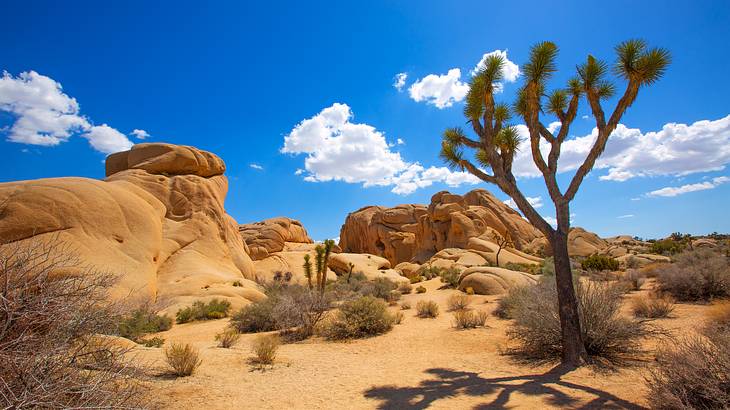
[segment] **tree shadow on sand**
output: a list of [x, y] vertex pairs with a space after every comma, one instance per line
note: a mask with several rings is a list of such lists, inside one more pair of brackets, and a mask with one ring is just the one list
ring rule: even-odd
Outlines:
[[[545, 396], [545, 403], [553, 406], [585, 409], [594, 408], [641, 409], [642, 407], [601, 390], [567, 381], [561, 380], [561, 376], [572, 370], [568, 367], [558, 366], [543, 374], [489, 378], [480, 377], [478, 373], [457, 371], [441, 368], [427, 369], [426, 373], [435, 376], [431, 379], [421, 381], [419, 385], [414, 387], [400, 387], [390, 386], [374, 387], [365, 391], [364, 397], [383, 401], [376, 408], [383, 409], [425, 409], [438, 400], [462, 395], [473, 396], [483, 396], [497, 394], [496, 398], [486, 403], [475, 406], [474, 409], [505, 409], [509, 407], [509, 402], [513, 392], [529, 396]], [[596, 397], [587, 403], [580, 404], [581, 400], [557, 389], [556, 386], [582, 391]]]

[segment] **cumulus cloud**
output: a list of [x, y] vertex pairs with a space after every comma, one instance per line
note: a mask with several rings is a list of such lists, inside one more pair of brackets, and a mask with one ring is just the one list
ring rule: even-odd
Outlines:
[[[607, 170], [607, 174], [599, 176], [601, 180], [625, 181], [632, 178], [647, 176], [681, 176], [695, 173], [722, 170], [730, 161], [730, 115], [721, 119], [712, 121], [706, 120], [698, 121], [690, 125], [673, 123], [668, 123], [659, 131], [643, 133], [639, 129], [629, 128], [620, 123], [611, 136], [604, 152], [595, 165], [596, 170]], [[559, 173], [577, 169], [584, 160], [598, 135], [595, 127], [591, 134], [566, 140], [562, 147], [559, 165]], [[517, 129], [523, 139], [516, 156], [513, 169], [517, 177], [535, 177], [540, 175], [532, 160], [529, 144], [529, 134], [525, 125], [518, 125]], [[549, 144], [541, 141], [541, 150], [546, 158], [549, 151]]]
[[128, 149], [134, 144], [124, 134], [107, 125], [94, 126], [89, 119], [80, 114], [80, 107], [77, 101], [63, 92], [61, 84], [50, 78], [33, 71], [20, 73], [16, 78], [5, 71], [0, 81], [0, 110], [8, 112], [15, 118], [9, 129], [0, 131], [7, 134], [7, 141], [25, 144], [44, 146], [55, 146], [67, 141], [72, 135], [80, 135], [87, 139], [94, 150], [107, 154]]
[[150, 135], [147, 131], [139, 129], [134, 129], [130, 134], [134, 136], [134, 137], [138, 139], [143, 140], [149, 137], [150, 137]]
[[462, 71], [458, 68], [451, 68], [447, 74], [442, 75], [430, 74], [412, 84], [409, 88], [409, 94], [412, 99], [417, 102], [423, 101], [436, 107], [442, 109], [452, 106], [456, 102], [463, 100], [468, 92], [469, 86], [460, 80]]
[[[504, 81], [511, 83], [516, 81], [520, 74], [519, 67], [518, 65], [508, 59], [507, 54], [507, 50], [495, 50], [484, 55], [471, 72], [472, 76], [476, 75], [481, 70], [485, 68], [485, 62], [490, 56], [498, 55], [502, 57], [505, 63], [502, 70], [502, 73]], [[503, 83], [496, 83], [494, 89], [495, 93], [501, 93], [503, 90]]]
[[405, 85], [408, 76], [407, 73], [403, 72], [395, 75], [393, 86], [400, 92], [402, 91]]
[[698, 183], [688, 184], [677, 187], [667, 187], [652, 191], [646, 194], [649, 197], [673, 197], [692, 192], [713, 189], [720, 185], [730, 182], [730, 177], [722, 176], [711, 179], [713, 180]]
[[403, 139], [399, 138], [397, 140], [397, 145], [405, 145], [405, 141]]
[[[543, 205], [541, 196], [533, 197], [528, 197], [530, 196], [526, 197], [527, 201], [536, 209], [542, 207]], [[505, 200], [504, 203], [516, 210], [519, 210], [516, 204], [512, 198], [508, 198], [510, 199]]]
[[262, 170], [264, 169], [263, 166], [260, 165], [255, 163], [251, 163], [250, 165], [249, 163], [250, 168], [257, 170]]
[[365, 187], [374, 186], [392, 186], [392, 192], [399, 194], [409, 194], [420, 188], [429, 186], [436, 182], [441, 182], [454, 187], [463, 184], [476, 184], [481, 180], [466, 172], [453, 172], [445, 167], [432, 167], [426, 168], [419, 164], [405, 161], [398, 152], [393, 152], [387, 142], [384, 134], [370, 125], [352, 122], [353, 115], [350, 107], [345, 104], [336, 103], [314, 116], [299, 123], [285, 138], [282, 153], [306, 155], [302, 172], [297, 171], [296, 175], [304, 175], [304, 180], [311, 182], [342, 181], [349, 183], [362, 183]]

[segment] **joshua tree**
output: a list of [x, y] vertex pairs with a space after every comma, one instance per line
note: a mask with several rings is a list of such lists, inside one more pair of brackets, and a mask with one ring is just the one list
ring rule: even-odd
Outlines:
[[[609, 137], [628, 108], [635, 100], [641, 88], [652, 84], [661, 78], [670, 63], [669, 51], [659, 48], [649, 49], [642, 40], [628, 40], [615, 47], [617, 58], [613, 72], [627, 82], [626, 88], [607, 120], [601, 102], [614, 95], [616, 88], [608, 78], [609, 68], [608, 64], [590, 55], [583, 64], [577, 65], [577, 75], [568, 81], [566, 88], [547, 93], [547, 81], [556, 71], [555, 59], [559, 48], [552, 42], [541, 42], [532, 47], [528, 63], [523, 66], [524, 82], [513, 107], [494, 101], [494, 84], [501, 80], [504, 60], [501, 56], [492, 56], [485, 61], [484, 67], [472, 78], [466, 100], [464, 115], [478, 138], [470, 139], [461, 128], [451, 128], [444, 131], [441, 156], [450, 166], [469, 172], [486, 182], [494, 184], [513, 199], [524, 216], [546, 236], [554, 256], [563, 347], [562, 362], [576, 366], [586, 362], [587, 354], [583, 341], [567, 246], [568, 235], [570, 228], [570, 205], [583, 180], [605, 148]], [[555, 206], [557, 224], [555, 229], [539, 215], [520, 190], [512, 171], [512, 165], [520, 140], [517, 129], [508, 124], [512, 111], [527, 125], [533, 161], [542, 175], [551, 199]], [[566, 189], [561, 191], [556, 177], [561, 147], [568, 135], [582, 98], [585, 98], [595, 120], [597, 137], [583, 164], [578, 168]], [[561, 124], [559, 130], [551, 132], [544, 124], [542, 115], [553, 114]], [[464, 156], [463, 146], [475, 150], [476, 164]], [[541, 151], [541, 143], [550, 150], [546, 161]]]
[[307, 279], [308, 282], [308, 286], [310, 290], [313, 288], [312, 281], [312, 264], [310, 260], [310, 255], [305, 253], [304, 258], [304, 262], [303, 266], [304, 270], [304, 274]]
[[352, 273], [355, 265], [352, 263], [348, 263], [348, 268], [347, 283], [349, 284], [351, 279]]
[[495, 258], [496, 266], [499, 267], [499, 257], [501, 250], [506, 247], [510, 247], [514, 246], [509, 232], [505, 232], [505, 234], [501, 235], [497, 233], [494, 234], [493, 239], [495, 243], [498, 247]]
[[[328, 264], [328, 260], [331, 253], [332, 248], [335, 244], [333, 240], [327, 238], [324, 243], [315, 247], [315, 263], [316, 271], [317, 289], [322, 293], [324, 293], [326, 282]], [[307, 255], [305, 255], [305, 275], [306, 273], [306, 265], [308, 261]], [[311, 270], [311, 264], [310, 266], [310, 272]]]

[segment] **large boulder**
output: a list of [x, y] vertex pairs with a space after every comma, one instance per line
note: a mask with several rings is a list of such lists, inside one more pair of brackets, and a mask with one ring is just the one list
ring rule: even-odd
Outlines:
[[462, 196], [443, 191], [433, 195], [430, 205], [401, 205], [391, 208], [369, 206], [349, 214], [340, 232], [340, 246], [344, 252], [361, 253], [368, 253], [381, 256], [387, 259], [394, 265], [404, 262], [423, 263], [439, 251], [448, 248], [468, 248], [471, 239], [476, 237], [491, 242], [496, 236], [511, 237], [513, 244], [512, 249], [519, 250], [525, 248], [543, 235], [514, 210], [485, 190], [477, 189]]
[[459, 285], [459, 289], [466, 291], [470, 287], [476, 294], [487, 295], [495, 295], [507, 293], [511, 288], [533, 284], [537, 283], [537, 277], [523, 272], [516, 271], [495, 267], [489, 267], [482, 266], [468, 268], [461, 273]]
[[168, 314], [197, 300], [226, 299], [236, 307], [264, 297], [256, 283], [253, 265], [246, 246], [238, 232], [238, 223], [223, 209], [228, 187], [224, 162], [216, 155], [192, 147], [154, 143], [135, 145], [131, 150], [110, 155], [107, 159], [105, 180], [82, 178], [53, 178], [0, 184], [0, 245], [0, 251], [11, 249], [8, 244], [22, 245], [26, 243], [55, 241], [61, 243], [79, 258], [78, 270], [88, 269], [116, 274], [120, 278], [112, 291], [115, 297], [132, 297], [166, 303]]
[[243, 239], [247, 245], [251, 256], [253, 260], [261, 260], [266, 258], [273, 253], [283, 251], [287, 242], [311, 244], [313, 241], [308, 235], [306, 230], [299, 221], [284, 217], [277, 217], [254, 223], [239, 225], [238, 229]]

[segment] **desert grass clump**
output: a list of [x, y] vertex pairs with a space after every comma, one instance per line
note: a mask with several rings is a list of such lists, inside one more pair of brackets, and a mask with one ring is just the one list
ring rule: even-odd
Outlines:
[[448, 298], [447, 304], [449, 311], [454, 311], [465, 310], [471, 302], [471, 298], [465, 294], [453, 294]]
[[372, 296], [363, 296], [363, 297], [343, 303], [333, 320], [326, 324], [323, 333], [328, 339], [333, 340], [355, 339], [373, 336], [385, 333], [392, 329], [395, 319], [388, 311], [386, 303], [379, 299]]
[[281, 343], [279, 336], [274, 334], [258, 335], [253, 341], [251, 346], [254, 356], [252, 359], [253, 363], [261, 366], [272, 365], [275, 361], [279, 347]]
[[668, 296], [661, 296], [654, 294], [650, 294], [634, 298], [631, 306], [634, 316], [641, 318], [653, 319], [658, 318], [667, 318], [674, 309], [674, 300]]
[[179, 377], [184, 377], [192, 375], [202, 362], [199, 351], [189, 344], [173, 343], [165, 349], [165, 355], [167, 363], [172, 369], [174, 374]]
[[705, 333], [720, 332], [726, 333], [730, 335], [730, 302], [726, 301], [712, 306], [707, 314], [706, 323], [704, 327]]
[[418, 286], [416, 289], [416, 293], [419, 294], [426, 293], [427, 289], [423, 286]]
[[[588, 281], [575, 282], [576, 294], [578, 300], [582, 335], [586, 350], [590, 358], [596, 362], [617, 364], [635, 359], [643, 352], [641, 344], [642, 340], [659, 332], [643, 321], [624, 317], [619, 312], [622, 300], [622, 291], [611, 283]], [[526, 287], [508, 311], [515, 321], [513, 326], [508, 332], [508, 336], [519, 345], [511, 351], [516, 355], [530, 361], [549, 361], [559, 359], [562, 352], [562, 341], [555, 281], [551, 278], [546, 278], [537, 284]]]
[[407, 310], [411, 309], [411, 303], [407, 301], [405, 301], [401, 303], [401, 310]]
[[397, 311], [393, 313], [394, 323], [394, 324], [399, 325], [403, 322], [405, 316], [402, 311]]
[[240, 338], [240, 334], [235, 328], [229, 327], [220, 333], [215, 336], [215, 339], [218, 343], [218, 347], [225, 348], [230, 348], [234, 346], [238, 342]]
[[480, 327], [484, 327], [487, 319], [487, 313], [483, 311], [463, 310], [457, 310], [454, 314], [454, 327], [458, 329], [468, 329]]
[[242, 308], [231, 317], [231, 324], [239, 333], [249, 333], [266, 332], [276, 330], [276, 322], [274, 319], [273, 314], [276, 298], [269, 296], [267, 299], [252, 303]]
[[408, 282], [401, 282], [399, 285], [397, 290], [403, 294], [409, 294], [413, 291], [413, 286]]
[[439, 308], [438, 304], [434, 301], [425, 301], [421, 300], [416, 305], [416, 312], [418, 317], [423, 318], [436, 318], [439, 314]]
[[143, 338], [138, 340], [137, 343], [138, 343], [146, 347], [148, 347], [159, 348], [163, 346], [165, 342], [165, 339], [160, 337], [154, 337], [150, 338]]
[[158, 315], [153, 312], [149, 304], [143, 304], [128, 314], [122, 317], [118, 326], [118, 334], [123, 337], [127, 338], [136, 342], [139, 342], [145, 334], [151, 333], [155, 333], [168, 330], [172, 327], [172, 319], [164, 315]]
[[453, 288], [457, 288], [459, 284], [460, 275], [461, 273], [458, 269], [454, 268], [445, 269], [441, 270], [439, 274], [441, 282], [445, 284], [448, 287]]
[[686, 251], [676, 256], [674, 264], [665, 264], [658, 274], [657, 279], [658, 289], [663, 292], [671, 294], [674, 298], [680, 301], [708, 301], [714, 298], [730, 297], [730, 262], [727, 257], [708, 249], [696, 249]]
[[200, 301], [194, 302], [192, 306], [178, 310], [176, 317], [176, 321], [178, 324], [187, 323], [193, 321], [208, 320], [219, 319], [227, 317], [231, 305], [227, 300], [213, 299], [207, 303]]

